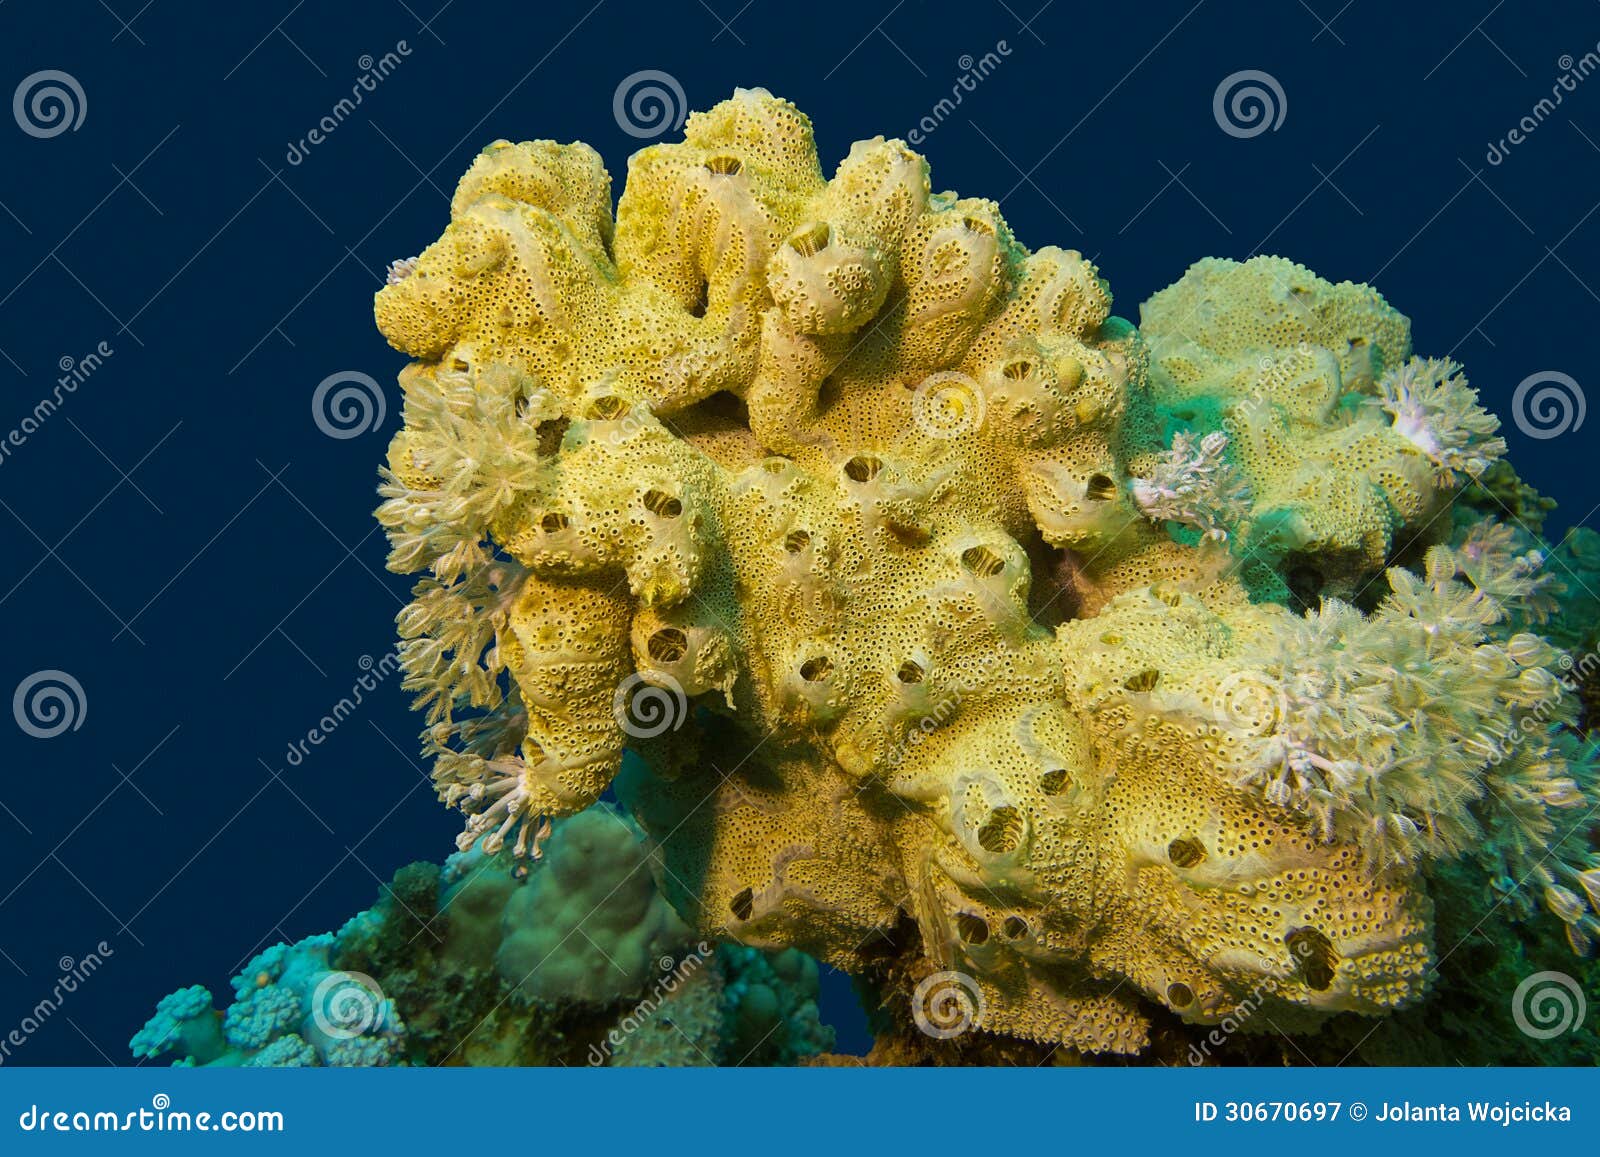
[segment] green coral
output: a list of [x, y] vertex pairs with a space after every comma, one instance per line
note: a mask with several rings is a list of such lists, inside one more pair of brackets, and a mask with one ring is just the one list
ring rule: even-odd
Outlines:
[[559, 845], [553, 842], [545, 863], [507, 900], [502, 917], [502, 936], [495, 958], [495, 968], [519, 998], [551, 1002], [609, 1002], [617, 994], [639, 990], [660, 971], [660, 960], [692, 946], [694, 936], [660, 895], [641, 849], [642, 836], [631, 822], [608, 807], [594, 807], [566, 821]]

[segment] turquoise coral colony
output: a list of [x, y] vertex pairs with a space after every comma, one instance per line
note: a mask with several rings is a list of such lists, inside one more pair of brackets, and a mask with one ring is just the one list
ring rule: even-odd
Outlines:
[[406, 688], [417, 694], [439, 797], [466, 817], [455, 857], [402, 870], [378, 906], [331, 936], [269, 950], [246, 968], [224, 1013], [199, 989], [169, 996], [134, 1050], [201, 1063], [837, 1063], [816, 1011], [817, 960], [853, 975], [874, 1020], [873, 1063], [1294, 1062], [1326, 1051], [1376, 1062], [1575, 1060], [1589, 1042], [1517, 1033], [1507, 1001], [1521, 979], [1570, 950], [1582, 975], [1600, 932], [1600, 865], [1588, 822], [1600, 795], [1591, 725], [1600, 540], [1578, 531], [1553, 548], [1539, 538], [1549, 506], [1516, 478], [1494, 419], [1453, 362], [1412, 356], [1410, 323], [1369, 286], [1328, 282], [1283, 258], [1205, 259], [1143, 305], [1138, 326], [1112, 314], [1109, 286], [1078, 252], [1018, 243], [993, 202], [933, 191], [926, 162], [900, 141], [860, 141], [827, 180], [801, 112], [758, 89], [690, 117], [683, 140], [637, 152], [614, 216], [609, 175], [587, 145], [495, 141], [461, 179], [443, 237], [391, 271], [375, 302], [379, 328], [404, 354], [405, 425], [391, 444], [380, 493], [393, 570], [419, 576], [399, 625]]

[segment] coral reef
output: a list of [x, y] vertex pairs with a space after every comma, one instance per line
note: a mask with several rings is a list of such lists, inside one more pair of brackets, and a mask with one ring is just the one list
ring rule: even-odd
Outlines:
[[1549, 907], [1580, 952], [1596, 936], [1600, 886], [1586, 828], [1596, 795], [1594, 750], [1575, 734], [1577, 699], [1556, 644], [1537, 633], [1558, 591], [1543, 553], [1507, 515], [1457, 521], [1452, 505], [1520, 496], [1492, 418], [1452, 363], [1412, 358], [1409, 323], [1369, 287], [1330, 283], [1283, 259], [1205, 260], [1145, 305], [1139, 327], [1112, 315], [1109, 287], [1078, 252], [1022, 247], [990, 201], [932, 192], [926, 163], [898, 141], [861, 141], [825, 180], [805, 117], [759, 89], [690, 117], [685, 140], [636, 153], [613, 223], [608, 176], [587, 145], [496, 141], [461, 180], [444, 236], [395, 270], [374, 307], [381, 331], [404, 354], [405, 427], [391, 443], [379, 511], [397, 571], [422, 575], [399, 623], [408, 688], [417, 691], [441, 799], [466, 813], [462, 844], [537, 860], [555, 818], [583, 810], [611, 786], [654, 843], [663, 894], [695, 936], [805, 952], [879, 985], [905, 1025], [931, 974], [963, 977], [973, 1024], [1065, 1053], [1137, 1054], [1164, 1025], [1217, 1025], [1259, 1007], [1278, 1031], [1310, 1034], [1335, 1013], [1392, 1014], [1427, 994], [1438, 962], [1430, 881], [1469, 856], [1491, 879], [1497, 920]]
[[817, 963], [794, 950], [772, 952], [700, 943], [663, 902], [653, 882], [650, 857], [634, 824], [605, 804], [554, 824], [543, 863], [529, 873], [476, 848], [451, 856], [444, 866], [420, 862], [400, 870], [374, 907], [355, 916], [340, 931], [270, 948], [255, 957], [232, 983], [235, 1001], [219, 1013], [208, 990], [196, 985], [168, 995], [129, 1046], [140, 1060], [170, 1055], [178, 1065], [309, 1066], [602, 1064], [644, 1066], [789, 1064], [833, 1046], [833, 1035], [817, 1015]]

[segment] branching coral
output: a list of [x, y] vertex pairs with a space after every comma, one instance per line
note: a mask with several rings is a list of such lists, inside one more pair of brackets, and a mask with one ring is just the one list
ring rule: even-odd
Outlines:
[[156, 1012], [130, 1041], [130, 1052], [139, 1060], [152, 1059], [174, 1051], [181, 1057], [194, 1057], [205, 1063], [228, 1052], [228, 1043], [221, 1031], [221, 1017], [214, 1011], [212, 993], [202, 985], [192, 985], [169, 994], [159, 1001]]
[[330, 959], [335, 950], [335, 937], [321, 934], [292, 945], [278, 944], [255, 956], [232, 982], [235, 999], [222, 1014], [213, 1009], [211, 992], [199, 985], [177, 991], [160, 1001], [157, 1013], [129, 1044], [135, 1056], [144, 1060], [174, 1053], [176, 1064], [234, 1067], [383, 1066], [401, 1061], [406, 1028], [393, 1005], [366, 975], [336, 969]]
[[[1445, 505], [1504, 449], [1453, 366], [1410, 360], [1409, 324], [1368, 287], [1330, 284], [1280, 258], [1203, 262], [1144, 306], [1142, 331], [1111, 314], [1108, 286], [1079, 253], [1020, 246], [991, 202], [931, 191], [926, 164], [898, 141], [862, 141], [825, 181], [804, 116], [763, 91], [744, 92], [688, 122], [685, 141], [638, 152], [612, 224], [607, 175], [586, 145], [495, 142], [461, 181], [446, 233], [375, 299], [379, 327], [415, 363], [403, 372], [406, 426], [391, 446], [380, 511], [399, 571], [424, 573], [401, 624], [410, 687], [421, 694], [441, 797], [469, 812], [467, 833], [536, 851], [541, 817], [568, 815], [594, 802], [636, 749], [616, 791], [659, 848], [664, 894], [696, 932], [762, 946], [795, 946], [859, 974], [906, 948], [971, 980], [983, 1029], [1088, 1051], [1136, 1052], [1147, 1037], [1136, 994], [1201, 1024], [1265, 1000], [1278, 1027], [1309, 1028], [1327, 1013], [1392, 1011], [1426, 992], [1432, 959], [1426, 870], [1463, 850], [1502, 858], [1505, 875], [1534, 878], [1581, 943], [1594, 929], [1577, 899], [1588, 870], [1560, 825], [1593, 790], [1589, 759], [1560, 734], [1570, 706], [1549, 645], [1507, 619], [1538, 601], [1538, 561], [1495, 553], [1495, 527], [1449, 545]], [[1360, 600], [1386, 574], [1391, 591], [1369, 615]], [[1434, 545], [1417, 573], [1395, 561]]]

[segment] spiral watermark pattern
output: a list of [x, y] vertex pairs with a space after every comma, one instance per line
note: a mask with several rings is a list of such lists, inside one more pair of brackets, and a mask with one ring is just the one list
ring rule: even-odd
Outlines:
[[946, 1040], [960, 1036], [982, 1024], [985, 1013], [985, 1005], [980, 986], [972, 976], [958, 971], [940, 971], [927, 976], [916, 986], [911, 999], [913, 1020], [920, 1031], [932, 1038]]
[[1283, 718], [1286, 707], [1284, 693], [1279, 683], [1261, 671], [1247, 669], [1229, 673], [1218, 686], [1213, 707], [1214, 717], [1219, 724], [1241, 734], [1258, 737], [1271, 734]]
[[959, 372], [946, 371], [931, 374], [917, 386], [912, 397], [912, 415], [917, 428], [932, 438], [951, 439], [981, 428], [985, 418], [986, 406], [982, 390], [973, 379]]
[[1215, 89], [1213, 100], [1213, 113], [1217, 124], [1228, 135], [1242, 139], [1252, 138], [1270, 130], [1275, 132], [1284, 122], [1287, 112], [1287, 99], [1281, 84], [1270, 74], [1254, 69], [1235, 72], [1224, 78]]
[[1515, 389], [1512, 400], [1513, 422], [1523, 434], [1538, 440], [1547, 440], [1581, 428], [1586, 415], [1586, 399], [1582, 387], [1570, 375], [1557, 371], [1541, 371], [1525, 378]]
[[688, 715], [688, 699], [681, 685], [670, 676], [657, 672], [648, 680], [635, 671], [618, 686], [613, 698], [613, 715], [619, 727], [629, 736], [636, 739], [650, 739], [661, 735], [667, 731], [680, 729]]
[[624, 78], [616, 88], [613, 100], [613, 111], [616, 122], [623, 131], [636, 138], [652, 139], [682, 127], [687, 115], [687, 101], [683, 88], [672, 75], [658, 70], [641, 70]]
[[1579, 983], [1570, 975], [1557, 971], [1542, 971], [1528, 976], [1519, 984], [1512, 997], [1512, 1016], [1519, 1030], [1529, 1037], [1538, 1040], [1546, 1040], [1578, 1029], [1584, 1022], [1587, 1010], [1585, 995]]
[[311, 1014], [317, 1029], [330, 1038], [341, 1040], [352, 1039], [382, 1028], [387, 1015], [387, 1001], [381, 988], [371, 976], [358, 972], [338, 971], [327, 974], [317, 985], [311, 997]]
[[83, 688], [77, 679], [67, 672], [55, 669], [46, 669], [34, 673], [20, 682], [13, 695], [13, 715], [20, 729], [29, 736], [41, 739], [54, 738], [69, 730], [77, 731], [87, 716], [87, 700]]
[[39, 139], [48, 139], [79, 128], [86, 118], [87, 102], [83, 88], [72, 75], [58, 70], [42, 70], [24, 78], [14, 91], [13, 110], [15, 122], [26, 134]]
[[312, 396], [311, 407], [314, 421], [320, 431], [329, 437], [341, 440], [350, 439], [378, 428], [386, 418], [386, 402], [382, 389], [371, 376], [359, 371], [347, 370], [330, 375], [319, 383]]

